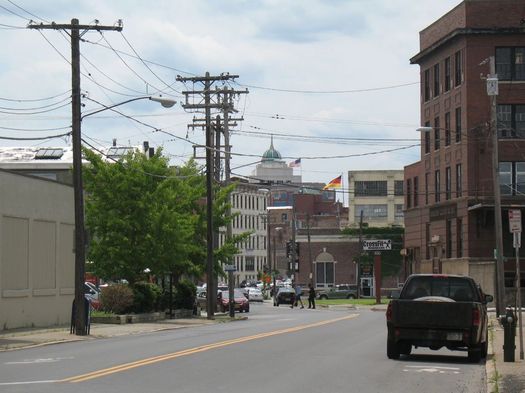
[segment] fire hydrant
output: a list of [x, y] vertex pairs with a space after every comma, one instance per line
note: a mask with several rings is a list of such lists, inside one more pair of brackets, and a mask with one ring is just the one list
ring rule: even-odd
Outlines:
[[515, 314], [511, 308], [507, 308], [506, 314], [500, 317], [500, 321], [504, 328], [504, 343], [503, 347], [504, 355], [504, 362], [515, 362], [515, 349], [516, 347], [515, 342], [517, 318]]

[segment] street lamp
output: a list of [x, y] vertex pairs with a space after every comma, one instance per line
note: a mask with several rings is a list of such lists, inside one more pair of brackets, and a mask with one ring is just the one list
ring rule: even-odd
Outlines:
[[82, 170], [81, 133], [81, 123], [84, 118], [106, 110], [110, 110], [115, 107], [139, 100], [146, 99], [161, 103], [164, 107], [170, 107], [174, 105], [176, 101], [160, 97], [147, 96], [130, 99], [86, 114], [82, 116], [81, 109], [80, 94], [73, 94], [72, 115], [72, 141], [73, 163], [74, 208], [75, 218], [75, 243], [74, 247], [75, 257], [75, 277], [74, 324], [74, 331], [76, 335], [82, 336], [87, 334], [87, 319], [84, 294], [85, 266], [85, 253], [86, 239], [84, 217], [84, 202], [83, 193]]
[[273, 277], [273, 300], [274, 306], [276, 303], [275, 299], [277, 294], [276, 281], [276, 274], [275, 274], [277, 269], [276, 250], [277, 246], [276, 241], [276, 234], [280, 240], [282, 239], [282, 235], [281, 231], [284, 229], [281, 227], [275, 227], [274, 229], [273, 244], [273, 269], [272, 273]]

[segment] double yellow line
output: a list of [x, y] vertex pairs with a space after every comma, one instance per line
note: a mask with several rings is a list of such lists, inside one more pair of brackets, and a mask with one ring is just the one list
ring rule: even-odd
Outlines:
[[242, 337], [238, 338], [192, 348], [168, 354], [157, 356], [119, 365], [85, 374], [75, 376], [58, 381], [59, 382], [69, 382], [73, 383], [82, 382], [101, 377], [156, 363], [202, 352], [231, 345], [249, 341], [302, 330], [310, 328], [317, 327], [353, 318], [358, 316], [358, 314], [353, 314], [348, 316], [343, 317], [300, 326], [263, 333], [255, 335]]

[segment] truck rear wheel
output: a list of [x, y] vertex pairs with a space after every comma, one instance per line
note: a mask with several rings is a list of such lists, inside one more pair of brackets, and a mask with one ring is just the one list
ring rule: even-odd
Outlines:
[[468, 360], [473, 363], [477, 363], [481, 360], [482, 356], [482, 348], [478, 347], [474, 348], [469, 348], [468, 351]]
[[387, 356], [389, 359], [393, 359], [395, 360], [399, 359], [400, 355], [399, 345], [393, 340], [387, 339]]

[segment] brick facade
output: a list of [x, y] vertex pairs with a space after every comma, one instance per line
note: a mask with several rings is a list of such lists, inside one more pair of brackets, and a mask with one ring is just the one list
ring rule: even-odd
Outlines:
[[[429, 127], [421, 132], [421, 160], [405, 167], [405, 185], [412, 184], [417, 177], [419, 185], [417, 208], [405, 202], [405, 246], [408, 250], [412, 272], [437, 272], [467, 274], [473, 275], [489, 292], [493, 293], [493, 250], [495, 246], [494, 225], [491, 129], [491, 104], [486, 88], [486, 81], [480, 77], [489, 74], [488, 57], [495, 56], [497, 47], [525, 47], [525, 25], [520, 22], [525, 16], [525, 2], [516, 0], [466, 0], [420, 33], [420, 52], [410, 60], [421, 67], [421, 125]], [[525, 105], [525, 81], [500, 80], [497, 104]], [[498, 147], [500, 162], [525, 162], [525, 139], [500, 139]], [[512, 242], [508, 233], [507, 210], [512, 205], [525, 206], [523, 195], [502, 196], [505, 256], [512, 257]], [[404, 193], [414, 198], [414, 191]], [[510, 262], [506, 270], [513, 271]]]

